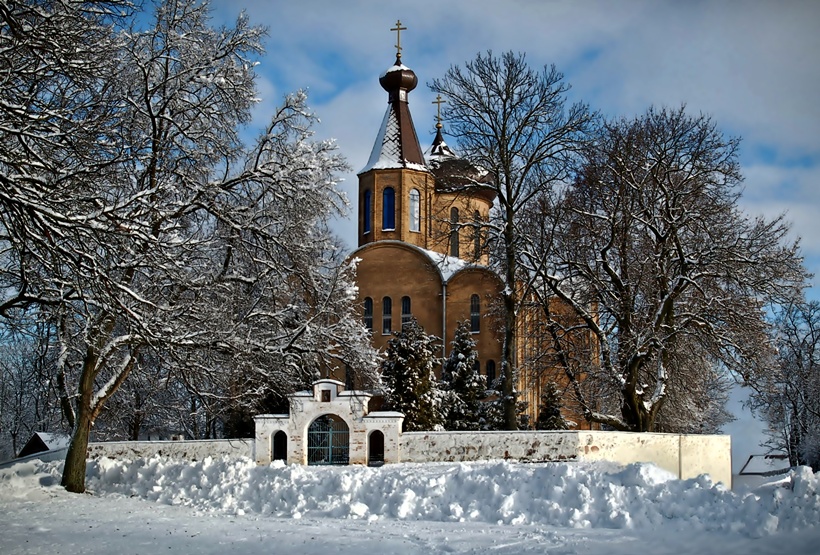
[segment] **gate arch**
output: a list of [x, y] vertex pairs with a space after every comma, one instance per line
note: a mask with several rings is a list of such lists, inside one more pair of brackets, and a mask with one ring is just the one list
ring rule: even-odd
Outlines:
[[374, 430], [369, 434], [368, 441], [368, 466], [380, 466], [384, 464], [384, 435], [382, 431], [378, 430]]
[[326, 414], [315, 419], [308, 428], [307, 455], [308, 465], [349, 465], [349, 427], [343, 419], [333, 414]]
[[273, 455], [272, 460], [280, 460], [287, 461], [287, 434], [281, 430], [274, 434], [273, 439]]

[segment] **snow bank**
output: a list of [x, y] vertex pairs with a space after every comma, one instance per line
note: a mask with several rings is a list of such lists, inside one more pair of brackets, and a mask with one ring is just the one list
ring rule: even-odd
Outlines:
[[[652, 528], [663, 525], [684, 529], [729, 532], [755, 537], [813, 527], [820, 521], [819, 475], [804, 467], [794, 470], [784, 479], [738, 496], [705, 476], [683, 481], [652, 465], [638, 464], [620, 467], [607, 463], [562, 463], [520, 464], [504, 462], [475, 463], [399, 464], [377, 468], [357, 467], [311, 467], [282, 465], [258, 466], [248, 459], [207, 459], [197, 463], [154, 457], [131, 462], [104, 458], [89, 462], [87, 488], [96, 495], [138, 497], [163, 504], [188, 506], [198, 511], [297, 518], [302, 516], [374, 520], [389, 519], [547, 525], [572, 528]], [[58, 487], [60, 464], [29, 462], [0, 471], [0, 499], [24, 497]]]

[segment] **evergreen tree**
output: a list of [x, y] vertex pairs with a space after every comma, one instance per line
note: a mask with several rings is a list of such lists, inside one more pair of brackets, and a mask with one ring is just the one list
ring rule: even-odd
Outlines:
[[477, 367], [477, 353], [468, 322], [459, 322], [456, 329], [452, 349], [443, 369], [442, 376], [442, 384], [447, 402], [447, 407], [445, 411], [445, 428], [449, 430], [480, 430], [481, 408], [482, 404], [481, 399], [485, 397], [486, 385], [485, 377], [481, 376]]
[[544, 388], [540, 397], [539, 410], [538, 417], [534, 427], [538, 430], [564, 430], [568, 429], [568, 425], [561, 413], [562, 406], [560, 393], [555, 382], [550, 381]]
[[402, 327], [401, 332], [394, 332], [395, 337], [389, 340], [386, 358], [382, 364], [382, 378], [386, 391], [385, 400], [387, 408], [405, 413], [403, 431], [420, 431], [441, 428], [443, 422], [440, 391], [436, 387], [434, 368], [439, 362], [435, 354], [439, 338], [427, 334], [414, 318]]
[[[501, 399], [497, 397], [490, 401], [481, 403], [479, 411], [479, 430], [505, 430], [505, 422], [503, 404]], [[532, 428], [527, 410], [530, 403], [517, 399], [515, 408], [516, 422], [519, 430], [528, 430]]]

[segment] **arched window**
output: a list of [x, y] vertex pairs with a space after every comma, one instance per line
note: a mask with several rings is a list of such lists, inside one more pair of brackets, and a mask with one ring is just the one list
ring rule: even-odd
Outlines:
[[365, 327], [369, 330], [373, 330], [373, 299], [367, 296], [364, 300], [364, 311], [363, 318]]
[[416, 189], [411, 189], [409, 196], [409, 205], [410, 231], [414, 231], [416, 232], [420, 231], [420, 192]]
[[480, 297], [476, 294], [472, 294], [470, 301], [470, 315], [471, 333], [478, 333], [480, 330]]
[[480, 257], [482, 248], [481, 220], [480, 212], [476, 210], [474, 213], [474, 257], [476, 260]]
[[372, 193], [369, 189], [364, 191], [363, 198], [363, 209], [362, 213], [363, 221], [363, 233], [365, 234], [370, 233], [371, 229], [372, 213]]
[[496, 379], [496, 365], [494, 360], [488, 360], [486, 364], [486, 368], [487, 388], [493, 388], [493, 383]]
[[454, 257], [459, 257], [459, 233], [458, 229], [459, 217], [459, 208], [453, 207], [450, 212], [450, 222], [451, 226], [450, 239], [450, 255]]
[[411, 300], [409, 296], [404, 296], [401, 300], [401, 310], [402, 326], [409, 323], [412, 319], [411, 304]]
[[392, 299], [389, 297], [383, 297], [383, 320], [382, 333], [389, 335], [392, 331]]
[[395, 193], [393, 187], [386, 187], [383, 192], [383, 221], [382, 230], [395, 230]]

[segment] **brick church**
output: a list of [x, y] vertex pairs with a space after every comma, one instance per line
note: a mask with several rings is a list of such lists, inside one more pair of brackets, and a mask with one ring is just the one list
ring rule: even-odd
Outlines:
[[447, 356], [458, 321], [469, 321], [479, 358], [480, 372], [493, 382], [501, 352], [501, 337], [499, 327], [491, 315], [494, 301], [504, 286], [496, 273], [488, 268], [489, 259], [480, 223], [487, 222], [495, 196], [493, 188], [482, 184], [483, 173], [455, 155], [443, 140], [440, 122], [435, 139], [425, 153], [422, 149], [410, 113], [408, 95], [419, 83], [416, 74], [402, 63], [400, 52], [395, 63], [378, 80], [388, 97], [388, 105], [368, 162], [358, 174], [358, 248], [350, 256], [359, 259], [357, 283], [365, 323], [372, 333], [374, 347], [384, 349], [393, 332], [401, 329], [403, 323], [415, 318], [427, 333], [443, 338], [441, 356]]
[[[365, 324], [371, 330], [373, 346], [384, 351], [394, 331], [399, 331], [404, 323], [414, 317], [427, 333], [442, 338], [441, 357], [448, 356], [458, 322], [469, 322], [478, 355], [479, 370], [490, 386], [496, 378], [502, 351], [502, 331], [496, 302], [505, 285], [491, 267], [484, 231], [496, 195], [487, 174], [454, 154], [443, 140], [440, 121], [436, 126], [437, 133], [430, 147], [422, 150], [410, 113], [409, 95], [419, 83], [416, 74], [401, 62], [401, 50], [399, 45], [396, 62], [381, 75], [378, 81], [387, 94], [387, 108], [368, 161], [358, 174], [358, 247], [349, 257], [359, 259], [357, 275], [358, 294]], [[542, 385], [547, 381], [565, 382], [552, 368], [536, 377], [522, 371], [516, 387], [520, 400], [526, 401], [531, 423], [536, 419]], [[541, 349], [520, 329], [514, 364], [520, 366], [530, 351]], [[585, 427], [578, 415], [570, 412], [569, 417]], [[522, 323], [533, 315], [523, 315]]]

